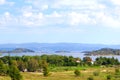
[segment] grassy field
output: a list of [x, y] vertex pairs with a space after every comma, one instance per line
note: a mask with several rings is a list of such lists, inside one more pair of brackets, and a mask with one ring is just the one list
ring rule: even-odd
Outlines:
[[[115, 68], [111, 67], [108, 68], [104, 67], [106, 68], [95, 67], [97, 68], [93, 67], [85, 68], [77, 67], [80, 71], [81, 72], [81, 76], [77, 77], [75, 76], [74, 72], [75, 71], [71, 69], [76, 69], [76, 67], [71, 67], [71, 68], [70, 72], [68, 67], [68, 69], [68, 71], [67, 71], [63, 70], [66, 69], [67, 67], [66, 68], [64, 67], [60, 67], [58, 68], [55, 68], [55, 70], [56, 70], [60, 68], [61, 69], [63, 69], [62, 71], [59, 70], [55, 72], [50, 72], [51, 75], [47, 77], [44, 77], [42, 73], [34, 72], [26, 72], [22, 73], [24, 72], [20, 73], [23, 75], [23, 80], [89, 80], [86, 78], [91, 77], [95, 78], [93, 79], [96, 80], [107, 80], [106, 77], [107, 75], [111, 75], [112, 76], [111, 80], [120, 80], [120, 78], [118, 75], [116, 78], [115, 72]], [[10, 79], [9, 77], [1, 76], [0, 75], [0, 80], [10, 80]], [[99, 72], [99, 75], [97, 76], [96, 77], [93, 73], [95, 72]]]

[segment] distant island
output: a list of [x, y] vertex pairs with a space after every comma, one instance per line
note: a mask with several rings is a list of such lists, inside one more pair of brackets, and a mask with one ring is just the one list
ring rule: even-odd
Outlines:
[[64, 51], [60, 50], [62, 51], [55, 51], [55, 53], [70, 53], [70, 51]]
[[103, 48], [98, 50], [92, 51], [86, 51], [82, 52], [86, 54], [84, 55], [91, 56], [97, 56], [102, 55], [100, 56], [104, 55], [102, 56], [107, 55], [120, 55], [120, 49], [115, 49], [107, 48]]
[[98, 50], [102, 48], [109, 48], [116, 49], [120, 49], [120, 45], [111, 45], [97, 44], [89, 44], [85, 43], [87, 44], [83, 43], [23, 43], [17, 44], [13, 43], [11, 44], [0, 44], [0, 52], [1, 50], [5, 50], [9, 51], [13, 50], [17, 48], [23, 48], [32, 50], [38, 52], [52, 53], [56, 52], [59, 53], [69, 51], [66, 53], [71, 52], [78, 52], [89, 51]]
[[0, 53], [23, 53], [32, 52], [36, 52], [34, 51], [29, 49], [23, 48], [16, 48], [12, 50], [0, 50]]

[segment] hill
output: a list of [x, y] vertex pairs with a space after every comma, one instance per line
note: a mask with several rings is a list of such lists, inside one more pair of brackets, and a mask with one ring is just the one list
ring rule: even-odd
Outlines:
[[87, 51], [83, 52], [87, 54], [84, 55], [90, 55], [88, 56], [95, 55], [120, 55], [120, 49], [116, 49], [106, 48], [101, 48], [103, 49], [92, 51]]
[[17, 49], [9, 50], [0, 50], [0, 53], [23, 53], [30, 52], [34, 52], [34, 51], [29, 49], [23, 48], [15, 48]]

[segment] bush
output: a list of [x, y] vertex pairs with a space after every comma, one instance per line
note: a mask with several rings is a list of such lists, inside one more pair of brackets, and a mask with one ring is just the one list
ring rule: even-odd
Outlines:
[[43, 75], [45, 76], [49, 76], [49, 72], [47, 67], [44, 67], [43, 70]]
[[111, 75], [107, 75], [107, 80], [111, 80], [112, 78], [112, 76]]
[[120, 73], [120, 71], [117, 67], [115, 70], [115, 74], [116, 74]]
[[81, 74], [79, 70], [76, 69], [74, 72], [74, 73], [76, 76], [80, 76], [80, 74]]
[[43, 75], [46, 77], [50, 75], [49, 72], [48, 67], [48, 63], [45, 61], [42, 62], [43, 66]]
[[91, 76], [86, 79], [88, 80], [93, 80], [95, 79]]
[[99, 71], [96, 71], [94, 72], [93, 73], [94, 76], [99, 76]]

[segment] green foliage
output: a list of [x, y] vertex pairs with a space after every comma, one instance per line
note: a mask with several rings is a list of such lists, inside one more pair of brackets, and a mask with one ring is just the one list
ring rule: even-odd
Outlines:
[[95, 64], [98, 65], [119, 65], [119, 60], [114, 58], [115, 57], [109, 58], [103, 57], [100, 57], [96, 58]]
[[80, 76], [81, 74], [79, 70], [77, 68], [74, 72], [74, 73], [76, 76]]
[[95, 76], [99, 76], [100, 72], [98, 71], [94, 71], [96, 72], [93, 72], [94, 77]]
[[92, 63], [92, 59], [89, 57], [84, 57], [83, 59], [84, 65], [91, 66], [92, 65], [91, 61]]
[[22, 76], [19, 71], [17, 67], [13, 65], [10, 65], [9, 67], [8, 74], [11, 78], [11, 80], [22, 80]]
[[116, 75], [117, 74], [120, 73], [120, 71], [117, 67], [115, 70]]
[[17, 62], [18, 66], [17, 66], [20, 71], [24, 71], [26, 68], [26, 66], [24, 62], [23, 61], [19, 61]]
[[35, 72], [38, 68], [39, 65], [36, 59], [30, 59], [28, 62], [28, 71], [33, 72]]
[[48, 63], [45, 61], [41, 62], [43, 63], [43, 74], [45, 77], [49, 76]]
[[107, 80], [111, 80], [112, 78], [112, 76], [111, 75], [107, 75]]
[[8, 66], [4, 64], [2, 60], [0, 60], [0, 76], [3, 76], [7, 75], [8, 67]]
[[88, 80], [93, 80], [95, 79], [91, 76], [86, 79]]
[[[42, 55], [40, 56], [21, 56], [23, 57], [19, 56], [5, 56], [0, 58], [0, 59], [4, 64], [4, 66], [8, 64], [9, 65], [13, 65], [17, 66], [17, 67], [20, 71], [24, 71], [25, 69], [29, 72], [41, 71], [43, 70], [43, 66], [44, 66], [42, 62], [43, 61], [47, 61], [45, 62], [49, 64], [49, 67], [69, 67], [74, 66], [74, 67], [79, 66], [84, 67], [88, 67], [92, 65], [91, 63], [92, 59], [89, 57], [84, 57], [82, 61], [80, 58], [75, 58], [71, 56], [67, 56], [55, 55]], [[97, 66], [100, 65], [98, 66], [104, 65], [108, 66], [117, 65], [119, 64], [119, 61], [117, 59], [113, 58], [100, 57], [96, 59], [94, 63], [96, 67], [97, 64]], [[71, 69], [71, 68], [62, 69], [65, 71], [70, 70], [71, 70]], [[92, 74], [96, 76], [97, 74], [98, 73], [94, 73]], [[51, 69], [54, 69], [55, 72], [55, 69], [53, 68]], [[72, 69], [73, 70], [74, 70], [76, 69]], [[80, 62], [77, 62], [78, 61]]]

